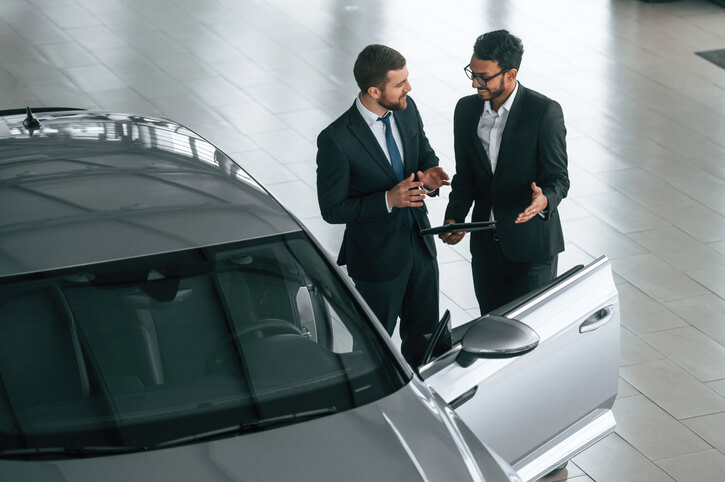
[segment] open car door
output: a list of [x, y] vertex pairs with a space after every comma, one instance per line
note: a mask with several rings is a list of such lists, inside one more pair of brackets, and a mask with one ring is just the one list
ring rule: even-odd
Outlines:
[[[496, 311], [497, 316], [485, 316], [456, 329], [453, 350], [421, 367], [419, 372], [425, 381], [452, 406], [472, 431], [484, 442], [514, 467], [524, 481], [535, 480], [553, 470], [615, 429], [615, 421], [611, 410], [618, 390], [619, 340], [619, 303], [610, 265], [605, 256], [588, 265], [570, 270], [545, 287]], [[460, 331], [466, 332], [460, 341], [455, 339]]]

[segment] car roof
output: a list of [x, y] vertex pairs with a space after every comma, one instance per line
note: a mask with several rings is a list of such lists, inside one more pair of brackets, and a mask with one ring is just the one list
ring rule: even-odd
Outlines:
[[24, 126], [25, 113], [0, 116], [0, 277], [16, 275], [182, 250], [299, 231], [302, 227], [262, 186], [212, 144], [180, 124], [164, 119], [101, 112], [61, 111], [35, 114], [41, 125], [36, 129]]

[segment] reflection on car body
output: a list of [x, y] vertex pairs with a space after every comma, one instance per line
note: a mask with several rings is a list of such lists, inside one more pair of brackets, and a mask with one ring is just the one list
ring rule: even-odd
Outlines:
[[120, 114], [52, 109], [35, 113], [38, 123], [26, 122], [25, 111], [0, 113], [0, 195], [6, 208], [0, 215], [0, 479], [14, 480], [73, 481], [123, 480], [132, 468], [137, 479], [223, 480], [448, 480], [497, 481], [534, 480], [563, 463], [614, 429], [611, 409], [617, 389], [618, 301], [607, 258], [570, 271], [543, 289], [456, 329], [457, 342], [452, 350], [414, 370], [406, 364], [363, 301], [302, 225], [238, 165], [201, 137], [173, 121]]

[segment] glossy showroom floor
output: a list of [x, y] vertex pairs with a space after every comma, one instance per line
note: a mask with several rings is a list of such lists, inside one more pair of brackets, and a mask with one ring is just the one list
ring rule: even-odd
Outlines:
[[[411, 83], [432, 143], [447, 170], [453, 173], [452, 114], [456, 99], [473, 92], [463, 72], [477, 34], [504, 26], [522, 38], [526, 49], [519, 81], [562, 102], [567, 124], [572, 190], [561, 206], [567, 247], [560, 260], [561, 270], [605, 254], [612, 260], [622, 306], [621, 387], [615, 410], [618, 431], [579, 456], [553, 480], [613, 482], [634, 481], [725, 481], [725, 71], [693, 53], [725, 48], [725, 8], [703, 0], [653, 4], [632, 0], [379, 1], [347, 0], [0, 0], [0, 109], [30, 105], [59, 105], [168, 116], [193, 128], [230, 153], [306, 223], [331, 253], [340, 245], [341, 229], [320, 220], [315, 193], [315, 139], [318, 132], [351, 104], [357, 91], [351, 73], [354, 57], [365, 44], [376, 42], [396, 47], [407, 57]], [[470, 274], [468, 245], [439, 247], [443, 307], [452, 309], [456, 324], [477, 315]], [[439, 223], [447, 200], [429, 200], [432, 222]]]

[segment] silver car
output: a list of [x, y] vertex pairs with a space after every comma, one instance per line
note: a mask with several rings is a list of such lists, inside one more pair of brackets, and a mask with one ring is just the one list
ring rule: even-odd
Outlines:
[[353, 287], [302, 225], [236, 163], [189, 129], [165, 119], [61, 109], [0, 111], [0, 480], [58, 482], [142, 480], [209, 481], [531, 481], [545, 475], [612, 431], [615, 425], [611, 409], [617, 392], [619, 340], [618, 297], [607, 258], [574, 268], [540, 290], [454, 329], [454, 348], [434, 358], [435, 338], [423, 367], [409, 367]]

